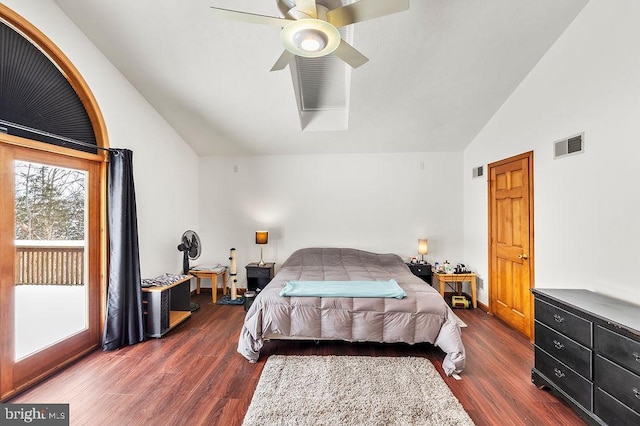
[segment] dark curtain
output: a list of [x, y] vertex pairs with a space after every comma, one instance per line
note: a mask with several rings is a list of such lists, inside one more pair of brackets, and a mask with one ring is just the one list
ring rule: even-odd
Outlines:
[[141, 278], [140, 272], [136, 206], [132, 164], [132, 151], [123, 149], [111, 149], [109, 153], [108, 196], [109, 265], [106, 316], [103, 340], [103, 350], [107, 351], [138, 343], [144, 340], [144, 330], [142, 310]]

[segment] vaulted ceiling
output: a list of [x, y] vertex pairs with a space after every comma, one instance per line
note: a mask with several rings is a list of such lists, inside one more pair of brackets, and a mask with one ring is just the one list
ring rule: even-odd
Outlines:
[[277, 27], [222, 20], [213, 16], [211, 6], [279, 17], [276, 0], [202, 0], [186, 1], [164, 0], [53, 0], [200, 156], [330, 153], [460, 151], [466, 147], [578, 14], [589, 0], [412, 0], [409, 10], [350, 26], [353, 46], [370, 59], [366, 64], [350, 71], [348, 125], [346, 130], [315, 130], [301, 122], [290, 69], [274, 72], [269, 71], [283, 49]]

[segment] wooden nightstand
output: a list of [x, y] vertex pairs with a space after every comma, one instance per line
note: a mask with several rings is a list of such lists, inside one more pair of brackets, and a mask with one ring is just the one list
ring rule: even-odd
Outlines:
[[413, 274], [419, 277], [424, 281], [431, 285], [432, 281], [432, 265], [427, 263], [423, 264], [406, 263], [409, 268]]
[[471, 287], [472, 308], [477, 308], [476, 289], [477, 283], [477, 277], [475, 273], [470, 272], [458, 274], [448, 274], [435, 272], [434, 275], [438, 281], [440, 294], [444, 299], [445, 295], [445, 287], [446, 283], [455, 283], [457, 294], [461, 294], [461, 287], [463, 282], [469, 282]]
[[248, 291], [258, 291], [263, 289], [274, 277], [274, 267], [275, 263], [266, 262], [264, 266], [259, 266], [258, 263], [251, 263], [245, 266], [246, 270], [247, 282]]

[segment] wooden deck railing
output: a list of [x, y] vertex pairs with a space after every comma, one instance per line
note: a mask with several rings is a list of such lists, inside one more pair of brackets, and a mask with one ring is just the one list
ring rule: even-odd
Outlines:
[[21, 241], [16, 241], [16, 284], [21, 285], [84, 285], [84, 245], [82, 241], [76, 242], [59, 242], [53, 241], [32, 243]]

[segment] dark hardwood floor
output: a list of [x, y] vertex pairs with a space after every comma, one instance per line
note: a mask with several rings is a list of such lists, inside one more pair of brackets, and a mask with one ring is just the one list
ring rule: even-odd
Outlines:
[[[153, 339], [134, 346], [111, 352], [97, 351], [8, 402], [53, 403], [69, 403], [71, 425], [97, 425], [108, 424], [133, 425], [241, 425], [267, 356], [274, 354], [402, 356], [424, 356], [431, 360], [441, 374], [443, 353], [437, 348], [426, 345], [351, 344], [338, 342], [270, 342], [265, 345], [259, 363], [249, 364], [236, 350], [239, 331], [244, 317], [243, 306], [212, 305], [210, 295], [205, 293], [192, 298], [202, 306], [191, 318], [160, 339]], [[467, 354], [467, 365], [460, 381], [445, 375], [444, 379], [477, 425], [581, 425], [585, 424], [570, 408], [547, 391], [537, 389], [529, 380], [534, 354], [528, 340], [479, 309], [455, 311], [468, 326], [462, 332]]]

